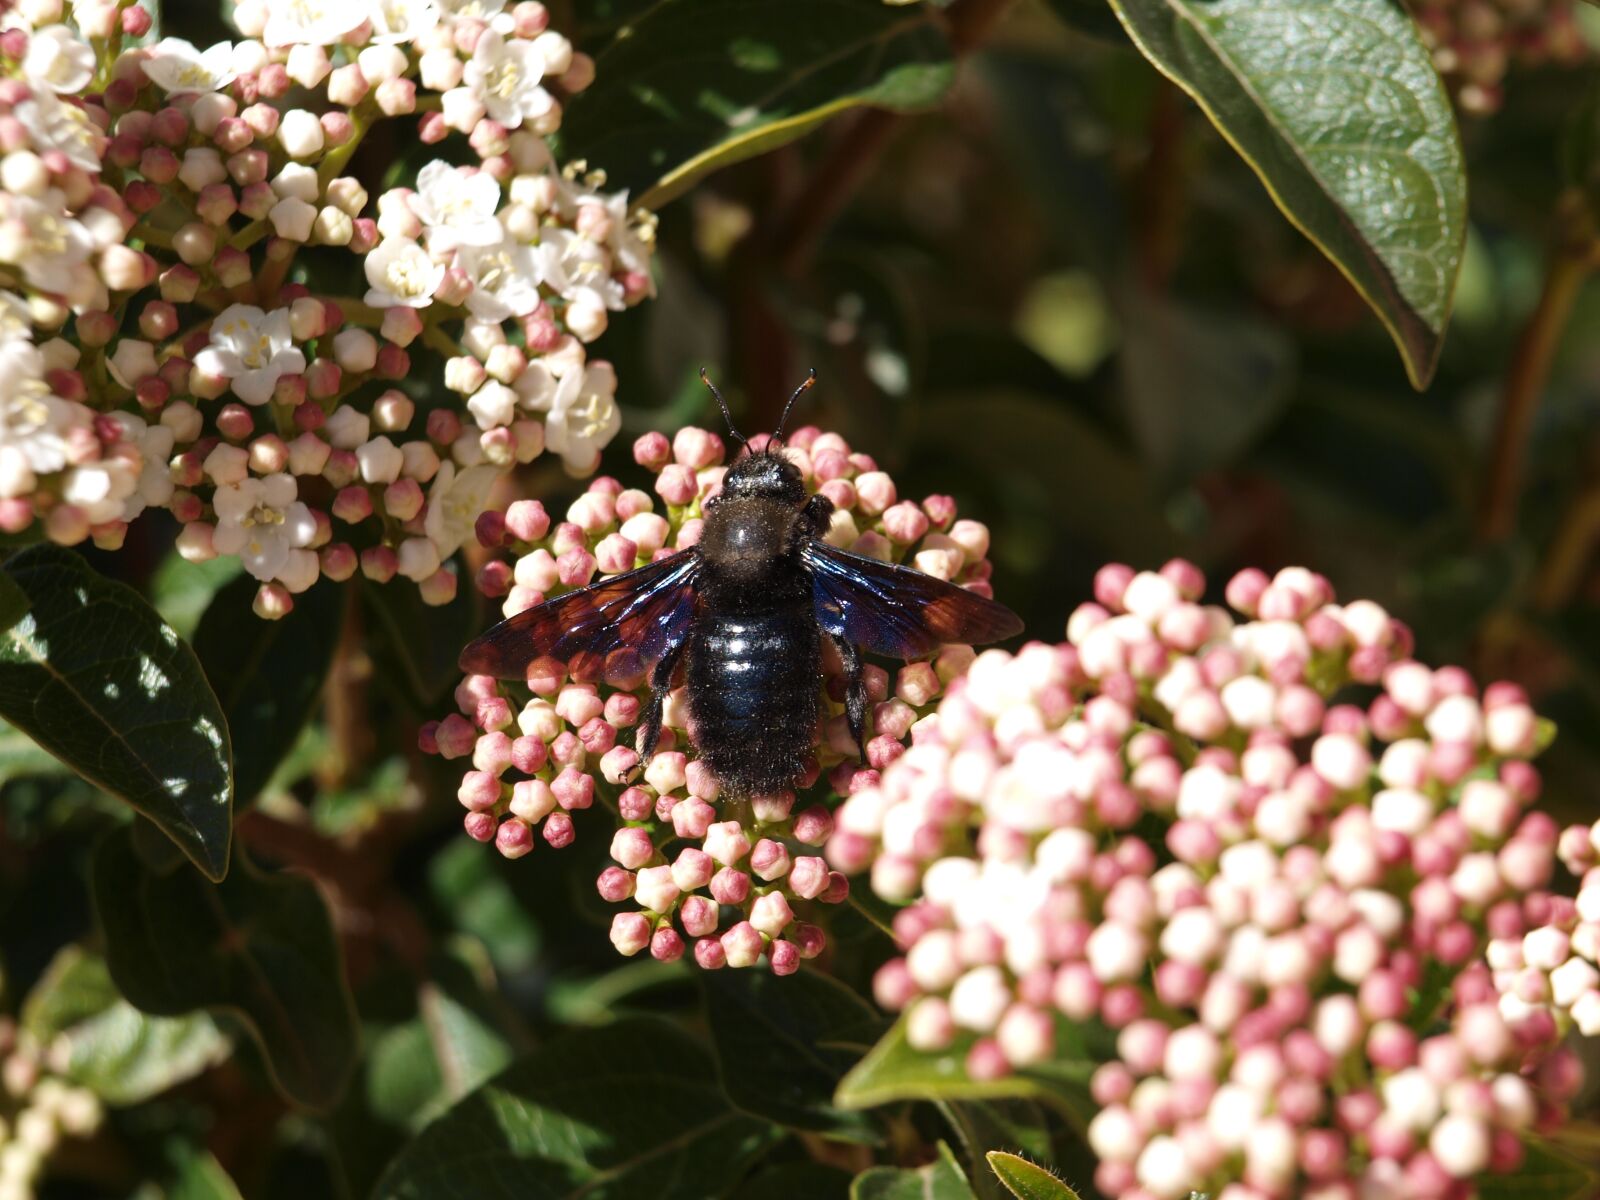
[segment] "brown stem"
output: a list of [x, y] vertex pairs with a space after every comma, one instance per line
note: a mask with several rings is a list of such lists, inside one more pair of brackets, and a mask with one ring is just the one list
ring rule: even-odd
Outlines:
[[325, 787], [339, 787], [349, 781], [370, 757], [373, 744], [372, 728], [368, 719], [366, 689], [372, 668], [364, 648], [360, 588], [346, 588], [346, 610], [324, 693], [326, 717], [333, 750], [319, 783]]
[[1564, 195], [1558, 210], [1559, 234], [1549, 259], [1541, 295], [1520, 336], [1500, 400], [1488, 476], [1479, 513], [1478, 533], [1481, 540], [1492, 542], [1507, 539], [1515, 528], [1532, 420], [1547, 383], [1552, 361], [1580, 290], [1595, 265], [1596, 241], [1582, 196]]
[[1600, 480], [1589, 484], [1574, 499], [1556, 531], [1547, 554], [1533, 582], [1531, 599], [1533, 608], [1539, 612], [1559, 611], [1571, 603], [1583, 584], [1586, 568], [1600, 549]]
[[1159, 79], [1150, 120], [1148, 157], [1139, 178], [1140, 219], [1138, 253], [1140, 277], [1152, 290], [1165, 290], [1181, 256], [1183, 220], [1186, 208], [1182, 158], [1184, 118], [1184, 103], [1178, 88], [1165, 78]]

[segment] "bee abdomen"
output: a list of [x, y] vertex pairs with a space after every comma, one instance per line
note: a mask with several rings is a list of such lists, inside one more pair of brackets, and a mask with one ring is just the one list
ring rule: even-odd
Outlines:
[[818, 627], [808, 605], [758, 615], [702, 616], [691, 633], [687, 653], [687, 684], [696, 745], [724, 788], [734, 795], [761, 795], [793, 786], [812, 744], [817, 716], [821, 665]]

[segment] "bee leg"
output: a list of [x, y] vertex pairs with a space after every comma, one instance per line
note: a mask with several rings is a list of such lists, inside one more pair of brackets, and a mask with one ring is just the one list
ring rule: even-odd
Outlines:
[[639, 762], [624, 778], [624, 782], [631, 783], [640, 775], [654, 752], [661, 733], [665, 698], [670, 688], [672, 677], [682, 653], [684, 643], [680, 642], [658, 661], [650, 676], [651, 696], [649, 705], [641, 717], [636, 734], [636, 747], [640, 757]]
[[830, 635], [841, 657], [847, 675], [846, 706], [847, 721], [853, 739], [857, 744], [863, 764], [867, 758], [864, 741], [864, 731], [867, 706], [867, 696], [863, 664], [857, 647], [846, 639], [836, 635]]
[[814, 537], [823, 538], [829, 530], [835, 506], [825, 495], [815, 494], [809, 498], [802, 512], [802, 520]]

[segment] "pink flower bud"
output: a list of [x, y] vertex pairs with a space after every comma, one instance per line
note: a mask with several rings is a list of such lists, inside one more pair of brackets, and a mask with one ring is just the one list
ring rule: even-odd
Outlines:
[[651, 923], [645, 913], [618, 913], [613, 919], [609, 938], [617, 951], [625, 956], [634, 956], [650, 944], [653, 931]]
[[748, 921], [741, 921], [720, 936], [719, 941], [728, 965], [736, 968], [752, 966], [759, 962], [765, 948], [765, 942], [760, 932]]

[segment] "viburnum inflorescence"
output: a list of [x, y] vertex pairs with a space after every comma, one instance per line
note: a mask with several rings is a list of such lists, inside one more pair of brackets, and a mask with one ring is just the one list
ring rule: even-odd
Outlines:
[[[543, 137], [560, 125], [561, 99], [589, 85], [594, 65], [549, 26], [544, 5], [407, 0], [246, 0], [231, 13], [244, 40], [201, 48], [176, 37], [129, 45], [152, 34], [148, 11], [116, 0], [23, 0], [0, 11], [0, 366], [0, 529], [16, 535], [36, 524], [55, 542], [120, 545], [128, 522], [150, 507], [166, 508], [182, 523], [178, 550], [192, 560], [235, 554], [261, 584], [256, 611], [277, 617], [320, 576], [413, 579], [430, 603], [449, 599], [457, 579], [442, 563], [461, 545], [500, 474], [549, 450], [574, 474], [589, 474], [620, 425], [611, 372], [585, 355], [613, 312], [650, 296], [654, 221], [579, 162], [559, 171]], [[411, 185], [373, 194], [347, 167], [366, 134], [389, 119], [429, 145], [460, 134], [477, 159], [469, 168], [430, 160]], [[319, 293], [317, 270], [293, 282], [305, 246], [354, 254], [368, 290], [354, 297]], [[419, 345], [444, 358], [443, 383], [460, 398], [422, 411], [402, 388]]]
[[[603, 898], [629, 907], [615, 917], [611, 937], [620, 952], [676, 960], [689, 946], [702, 967], [749, 966], [764, 960], [785, 975], [823, 947], [822, 931], [799, 918], [811, 904], [843, 901], [848, 884], [817, 852], [833, 828], [827, 805], [797, 800], [793, 793], [734, 801], [723, 798], [688, 737], [681, 691], [668, 700], [660, 747], [635, 784], [627, 785], [640, 764], [630, 735], [650, 694], [642, 679], [621, 688], [569, 681], [564, 664], [543, 658], [530, 665], [525, 686], [469, 675], [455, 692], [459, 711], [421, 730], [422, 749], [470, 762], [459, 789], [467, 833], [515, 859], [532, 851], [539, 839], [559, 849], [577, 837], [572, 813], [592, 807], [598, 795], [615, 816], [610, 845], [613, 862], [596, 881]], [[637, 463], [657, 472], [653, 496], [602, 476], [555, 523], [539, 501], [524, 500], [478, 518], [477, 540], [495, 555], [477, 572], [477, 585], [511, 615], [556, 594], [694, 545], [702, 529], [702, 505], [719, 490], [727, 451], [720, 436], [690, 427], [672, 438], [648, 434], [633, 446]], [[959, 519], [949, 496], [902, 501], [890, 477], [836, 435], [805, 427], [785, 439], [786, 451], [811, 490], [827, 495], [837, 507], [828, 541], [884, 560], [901, 561], [989, 596], [988, 532], [980, 523]], [[906, 664], [893, 675], [874, 665], [866, 671], [871, 706], [866, 763], [860, 763], [843, 711], [844, 676], [836, 659], [828, 667], [827, 702], [813, 767], [801, 790], [823, 777], [839, 795], [870, 785], [904, 750], [909, 729], [973, 657], [966, 647], [947, 647], [933, 660]]]
[[912, 734], [912, 748], [840, 807], [826, 857], [903, 907], [894, 924], [903, 953], [880, 970], [874, 988], [881, 1004], [904, 1013], [906, 1039], [921, 1051], [962, 1051], [969, 1077], [990, 1079], [1096, 1045], [1109, 1057], [1092, 1077], [1097, 1187], [1124, 1200], [1173, 1200], [1197, 1191], [1235, 1198], [1470, 1197], [1481, 1174], [1510, 1172], [1524, 1155], [1522, 1135], [1555, 1123], [1578, 1085], [1577, 1058], [1560, 1043], [1567, 1028], [1600, 1029], [1600, 825], [1560, 835], [1560, 858], [1586, 876], [1577, 903], [1550, 891], [1559, 845], [1554, 821], [1531, 807], [1541, 787], [1532, 759], [1547, 736], [1520, 689], [1413, 661], [1410, 632], [1371, 601], [1338, 604], [1326, 580], [1302, 569], [1240, 573], [1226, 587], [1229, 609], [1202, 604], [1201, 572], [1176, 560], [1157, 573], [1108, 566], [1069, 623], [1067, 643], [982, 653]]
[[1444, 77], [1462, 110], [1479, 116], [1497, 112], [1503, 101], [1503, 79], [1511, 65], [1537, 66], [1548, 63], [1572, 65], [1585, 61], [1593, 53], [1578, 23], [1579, 0], [1408, 0], [1438, 71]]

